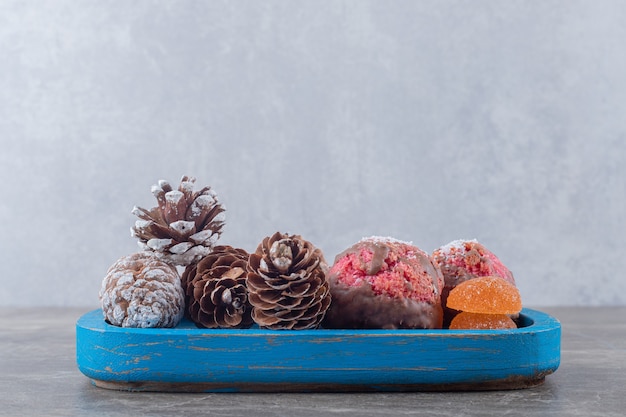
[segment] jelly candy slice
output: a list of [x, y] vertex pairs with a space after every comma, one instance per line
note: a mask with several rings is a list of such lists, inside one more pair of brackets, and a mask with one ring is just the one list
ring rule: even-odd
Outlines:
[[487, 276], [483, 277], [478, 277], [465, 281], [453, 288], [450, 292], [446, 302], [447, 307], [456, 310], [467, 312], [487, 314], [515, 314], [520, 312], [522, 308], [521, 298], [518, 290], [514, 285], [499, 277], [493, 276]]
[[513, 329], [517, 328], [515, 323], [507, 314], [487, 314], [464, 312], [462, 312], [456, 315], [450, 324], [449, 329], [477, 329], [481, 330], [486, 329]]

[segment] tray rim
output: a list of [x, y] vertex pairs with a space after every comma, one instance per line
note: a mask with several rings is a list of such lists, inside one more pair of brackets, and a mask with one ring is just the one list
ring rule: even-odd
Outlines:
[[[560, 321], [548, 314], [535, 309], [523, 308], [520, 314], [521, 319], [527, 321], [525, 326], [514, 329], [474, 330], [426, 329], [328, 329], [322, 328], [306, 330], [279, 330], [263, 329], [256, 326], [245, 329], [219, 329], [200, 328], [184, 317], [177, 326], [169, 328], [135, 328], [114, 326], [106, 323], [101, 309], [92, 310], [82, 315], [76, 322], [76, 326], [88, 328], [93, 331], [124, 334], [133, 333], [140, 335], [161, 335], [165, 336], [185, 334], [194, 335], [237, 336], [248, 336], [252, 337], [261, 336], [293, 337], [314, 336], [324, 337], [345, 335], [350, 334], [373, 337], [382, 337], [394, 335], [411, 336], [437, 336], [464, 337], [468, 335], [488, 336], [547, 331], [553, 330], [555, 326], [560, 327]], [[102, 320], [93, 320], [96, 316]]]
[[[528, 325], [516, 329], [496, 330], [404, 329], [392, 330], [376, 329], [360, 330], [338, 329], [293, 330], [241, 329], [203, 329], [186, 320], [173, 328], [142, 329], [116, 327], [106, 323], [100, 309], [86, 313], [76, 321], [78, 369], [98, 387], [134, 391], [199, 392], [283, 392], [424, 391], [487, 390], [528, 388], [543, 383], [545, 376], [555, 372], [560, 363], [560, 322], [544, 312], [524, 308], [519, 317]], [[255, 363], [237, 353], [237, 347], [251, 344], [271, 353], [274, 345], [278, 346], [277, 351], [284, 354], [284, 347], [294, 345], [305, 349], [314, 358], [319, 349], [327, 353], [330, 345], [349, 350], [348, 354], [359, 354], [372, 363], [365, 369], [332, 368], [322, 369], [319, 362], [304, 355], [286, 366], [287, 378], [279, 376], [279, 368], [266, 360]], [[440, 349], [463, 360], [469, 358], [469, 365], [452, 365], [447, 374], [434, 365], [414, 363], [412, 367], [394, 362], [390, 365], [388, 356], [375, 358], [374, 349], [377, 345], [414, 344], [417, 351]], [[215, 362], [202, 356], [197, 370], [189, 370], [188, 358], [181, 352], [157, 346], [174, 340], [189, 343], [192, 350], [215, 350]], [[181, 364], [181, 375], [174, 375], [178, 369], [151, 368], [132, 366], [150, 356], [174, 355]], [[493, 351], [505, 349], [501, 359], [490, 359], [493, 363], [478, 363], [473, 350]], [[219, 360], [245, 361], [250, 370], [224, 368]], [[408, 355], [409, 350], [386, 346], [385, 354]], [[507, 350], [519, 349], [530, 357], [526, 362]], [[323, 374], [332, 371], [340, 377], [338, 383]], [[372, 341], [372, 355], [362, 351]], [[225, 348], [224, 342], [235, 342], [234, 349]], [[146, 350], [135, 350], [140, 343], [146, 343]], [[449, 377], [455, 372], [463, 374]], [[208, 373], [216, 377], [206, 378]]]

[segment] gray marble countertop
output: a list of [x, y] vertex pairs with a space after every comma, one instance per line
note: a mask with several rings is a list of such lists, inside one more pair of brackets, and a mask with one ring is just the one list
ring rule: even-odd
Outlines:
[[541, 386], [529, 389], [506, 391], [430, 393], [298, 394], [200, 394], [136, 393], [106, 390], [92, 386], [89, 380], [78, 371], [75, 359], [75, 321], [88, 310], [47, 308], [17, 309], [2, 307], [0, 313], [0, 416], [36, 415], [41, 416], [120, 416], [131, 415], [154, 416], [166, 415], [269, 416], [312, 416], [327, 415], [350, 416], [408, 415], [457, 416], [604, 416], [626, 416], [626, 320], [626, 307], [580, 308], [536, 308], [558, 318], [562, 325], [561, 366]]

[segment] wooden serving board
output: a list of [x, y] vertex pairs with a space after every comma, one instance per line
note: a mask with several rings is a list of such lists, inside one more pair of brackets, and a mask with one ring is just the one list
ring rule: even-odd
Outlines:
[[202, 392], [297, 392], [490, 390], [528, 388], [542, 383], [546, 375], [553, 373], [560, 364], [560, 323], [554, 318], [536, 310], [524, 309], [520, 315], [520, 328], [511, 330], [327, 330], [274, 331], [255, 328], [239, 330], [229, 329], [200, 329], [186, 319], [173, 329], [143, 329], [114, 327], [105, 322], [101, 310], [94, 310], [81, 317], [76, 325], [78, 367], [95, 385], [104, 388], [135, 391]]

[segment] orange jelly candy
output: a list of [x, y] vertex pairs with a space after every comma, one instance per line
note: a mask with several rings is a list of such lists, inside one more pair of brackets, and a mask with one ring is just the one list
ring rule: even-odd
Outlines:
[[512, 284], [502, 278], [494, 276], [485, 276], [470, 279], [459, 284], [451, 290], [447, 299], [446, 306], [452, 309], [466, 312], [486, 314], [516, 314], [520, 312], [522, 308], [522, 304], [520, 294], [517, 288]]
[[462, 312], [456, 315], [450, 324], [449, 329], [476, 329], [480, 330], [487, 329], [513, 329], [517, 328], [515, 323], [507, 314], [487, 314], [464, 312]]

